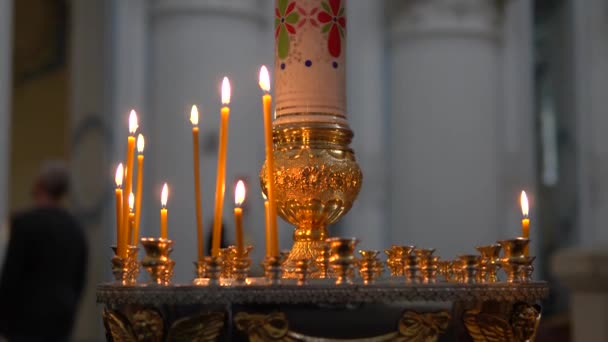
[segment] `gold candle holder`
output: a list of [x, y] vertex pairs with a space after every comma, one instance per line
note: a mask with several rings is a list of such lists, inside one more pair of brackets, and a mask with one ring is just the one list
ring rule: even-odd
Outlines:
[[207, 278], [206, 269], [206, 264], [204, 260], [202, 261], [197, 261], [193, 262], [193, 263], [195, 267], [195, 278], [194, 282], [196, 283], [200, 282], [200, 278], [201, 279]]
[[386, 263], [389, 269], [391, 276], [396, 277], [404, 275], [404, 259], [414, 250], [415, 246], [397, 245], [393, 245], [390, 249], [384, 250], [387, 255], [387, 261]]
[[311, 260], [307, 259], [298, 259], [300, 260], [296, 260], [295, 264], [296, 266], [295, 271], [297, 278], [297, 284], [298, 286], [302, 286], [307, 285], [308, 281], [309, 273], [309, 267], [311, 264]]
[[147, 238], [145, 237], [141, 239], [141, 243], [143, 246], [146, 254], [141, 264], [150, 275], [153, 282], [159, 285], [169, 285], [173, 274], [175, 262], [169, 258], [169, 255], [172, 251], [173, 241], [168, 239], [158, 238]]
[[480, 257], [476, 255], [462, 255], [458, 257], [461, 262], [462, 270], [462, 283], [469, 284], [473, 284], [477, 282], [477, 274], [479, 271], [479, 267]]
[[247, 246], [244, 251], [244, 254], [239, 258], [235, 248], [235, 255], [232, 262], [232, 274], [238, 285], [239, 284], [244, 284], [247, 278], [250, 268], [251, 264], [250, 253], [253, 249], [253, 246]]
[[[316, 260], [320, 247], [328, 236], [327, 226], [336, 222], [349, 211], [360, 190], [362, 179], [362, 174], [350, 145], [353, 135], [349, 127], [343, 125], [308, 121], [306, 122], [293, 122], [275, 126], [273, 132], [275, 169], [274, 175], [277, 212], [281, 217], [296, 227], [293, 236], [294, 243], [285, 265], [285, 277], [294, 278], [295, 260], [302, 259]], [[260, 172], [261, 189], [267, 194], [268, 176], [265, 162]]]
[[218, 256], [208, 256], [204, 258], [204, 267], [206, 275], [209, 278], [208, 285], [213, 286], [219, 286], [222, 269], [222, 258]]
[[418, 248], [413, 250], [418, 260], [418, 265], [420, 269], [421, 277], [423, 283], [435, 283], [436, 279], [437, 267], [438, 258], [433, 256], [435, 249], [420, 249]]
[[229, 279], [233, 278], [233, 265], [237, 255], [236, 246], [229, 246], [225, 248], [221, 248], [218, 255], [221, 259], [222, 266], [221, 269], [221, 273], [220, 277], [225, 279]]
[[340, 285], [353, 284], [353, 267], [355, 260], [354, 254], [355, 248], [359, 241], [357, 238], [328, 238], [326, 241], [330, 248], [330, 263], [336, 276], [336, 285]]
[[517, 258], [516, 264], [517, 262], [519, 267], [518, 270], [519, 274], [518, 279], [519, 277], [520, 282], [524, 283], [531, 282], [534, 269], [533, 263], [536, 258], [535, 256], [524, 256], [524, 257]]
[[139, 263], [137, 259], [139, 248], [135, 246], [128, 246], [127, 253], [127, 258], [128, 259], [124, 260], [116, 255], [117, 250], [116, 246], [110, 246], [115, 255], [112, 259], [112, 271], [114, 275], [116, 281], [124, 285], [133, 285], [137, 283], [137, 279], [139, 274]]
[[443, 279], [443, 281], [447, 282], [451, 281], [450, 270], [450, 261], [446, 260], [438, 260], [437, 265], [437, 269], [438, 275], [440, 275]]
[[316, 261], [317, 271], [314, 277], [320, 279], [326, 279], [331, 278], [331, 270], [329, 262], [330, 254], [330, 249], [328, 245], [324, 243], [318, 247], [318, 255], [315, 261]]
[[112, 268], [112, 272], [114, 276], [116, 283], [124, 285], [130, 285], [129, 269], [129, 265], [130, 261], [128, 258], [122, 258], [118, 255], [114, 255], [111, 260]]
[[524, 256], [527, 248], [529, 244], [530, 240], [527, 238], [520, 237], [513, 239], [496, 241], [502, 247], [504, 256], [505, 258]]
[[479, 282], [486, 283], [494, 283], [498, 282], [497, 272], [500, 267], [500, 258], [499, 256], [501, 248], [501, 244], [493, 244], [485, 246], [479, 246], [475, 248], [479, 251], [481, 257], [480, 268], [480, 272], [478, 278]]
[[382, 264], [378, 258], [379, 251], [373, 250], [360, 250], [359, 253], [361, 255], [361, 259], [359, 261], [359, 269], [360, 275], [363, 280], [364, 285], [369, 285], [375, 283], [376, 279], [381, 273], [383, 268]]
[[285, 260], [284, 256], [280, 255], [275, 257], [273, 256], [266, 258], [263, 264], [265, 275], [266, 280], [269, 285], [280, 285], [283, 274], [283, 264]]
[[521, 270], [528, 260], [526, 255], [526, 251], [530, 241], [528, 238], [517, 237], [519, 238], [497, 241], [502, 247], [504, 256], [501, 260], [501, 265], [507, 276], [507, 282], [512, 283], [517, 283], [521, 281]]
[[420, 283], [420, 273], [419, 258], [414, 254], [410, 254], [405, 258], [404, 267], [404, 271], [405, 279], [406, 283]]

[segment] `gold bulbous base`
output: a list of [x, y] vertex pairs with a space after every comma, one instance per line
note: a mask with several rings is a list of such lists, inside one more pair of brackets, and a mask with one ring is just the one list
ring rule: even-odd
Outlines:
[[[285, 265], [285, 277], [295, 278], [295, 261], [305, 259], [313, 261], [317, 258], [319, 251], [328, 235], [327, 226], [336, 222], [349, 211], [361, 188], [362, 174], [350, 145], [353, 135], [352, 131], [346, 126], [336, 124], [299, 122], [275, 126], [273, 131], [275, 167], [274, 174], [277, 211], [281, 217], [296, 227], [294, 234], [294, 243]], [[265, 163], [260, 172], [262, 190], [266, 193], [268, 178]]]

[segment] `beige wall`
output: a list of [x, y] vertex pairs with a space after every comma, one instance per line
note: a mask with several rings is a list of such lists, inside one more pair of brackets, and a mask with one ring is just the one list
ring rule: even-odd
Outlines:
[[30, 203], [30, 191], [32, 183], [41, 163], [50, 159], [66, 159], [68, 143], [68, 75], [65, 57], [65, 45], [60, 42], [66, 39], [61, 27], [64, 23], [66, 12], [61, 0], [44, 1], [40, 0], [21, 0], [15, 2], [14, 45], [13, 66], [14, 82], [11, 125], [11, 149], [9, 183], [9, 206], [11, 211], [21, 209]]
[[10, 196], [9, 201], [11, 210], [17, 210], [29, 204], [31, 185], [41, 163], [50, 159], [67, 159], [67, 153], [67, 73], [64, 68], [53, 72], [43, 77], [16, 87], [13, 94], [13, 108], [11, 136], [10, 185]]

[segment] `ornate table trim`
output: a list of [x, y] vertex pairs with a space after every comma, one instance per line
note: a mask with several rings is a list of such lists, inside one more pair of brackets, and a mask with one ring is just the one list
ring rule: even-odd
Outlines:
[[403, 284], [353, 285], [349, 286], [317, 285], [300, 286], [290, 285], [268, 286], [252, 286], [210, 287], [187, 285], [157, 286], [151, 285], [119, 286], [112, 284], [100, 285], [97, 290], [97, 302], [109, 305], [118, 305], [135, 304], [139, 305], [214, 304], [343, 304], [413, 302], [419, 301], [432, 302], [483, 302], [487, 301], [506, 302], [536, 302], [548, 296], [548, 287], [546, 282], [533, 282], [516, 284], [499, 283], [491, 284], [460, 284], [450, 283], [428, 284]]

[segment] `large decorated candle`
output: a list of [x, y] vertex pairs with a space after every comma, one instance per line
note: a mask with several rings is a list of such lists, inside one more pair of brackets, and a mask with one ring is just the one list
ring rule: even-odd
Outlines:
[[277, 0], [275, 11], [275, 90], [276, 119], [275, 125], [298, 122], [327, 122], [347, 125], [345, 115], [345, 81], [346, 19], [345, 0]]

